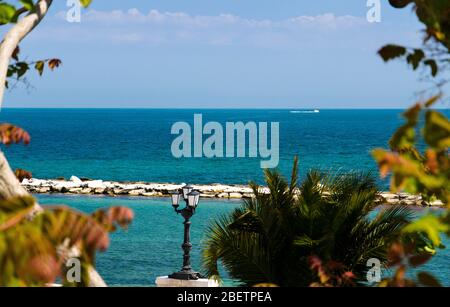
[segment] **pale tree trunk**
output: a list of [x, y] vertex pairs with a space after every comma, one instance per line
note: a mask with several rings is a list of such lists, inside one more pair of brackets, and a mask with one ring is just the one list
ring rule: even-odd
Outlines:
[[[53, 1], [54, 0], [39, 0], [36, 4], [35, 12], [31, 12], [17, 21], [6, 34], [0, 45], [0, 109], [3, 101], [8, 68], [13, 54], [15, 50], [23, 39], [40, 23], [47, 13]], [[0, 200], [16, 197], [30, 195], [22, 186], [11, 169], [4, 154], [0, 151]], [[92, 266], [89, 270], [90, 287], [102, 287], [107, 286], [96, 270]], [[36, 201], [34, 213], [35, 214], [43, 210]]]

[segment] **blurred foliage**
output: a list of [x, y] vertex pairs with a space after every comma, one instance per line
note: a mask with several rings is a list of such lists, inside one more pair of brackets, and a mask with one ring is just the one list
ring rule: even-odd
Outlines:
[[[22, 197], [0, 201], [0, 286], [44, 286], [58, 281], [67, 286], [87, 286], [89, 282], [88, 269], [95, 266], [95, 251], [105, 251], [109, 245], [108, 232], [115, 230], [116, 225], [126, 228], [133, 218], [132, 210], [121, 207], [113, 207], [95, 212], [93, 215], [87, 215], [65, 207], [46, 207], [44, 211], [37, 214], [31, 218], [30, 215], [34, 209], [35, 200], [31, 197]], [[65, 272], [66, 260], [76, 257], [81, 263], [81, 281], [77, 283], [72, 283], [67, 280]], [[77, 254], [73, 254], [73, 249], [77, 247]]]
[[[0, 286], [44, 286], [58, 281], [67, 286], [85, 286], [89, 284], [89, 268], [95, 266], [95, 252], [105, 250], [109, 244], [108, 233], [116, 230], [118, 226], [126, 228], [133, 218], [133, 213], [130, 209], [122, 207], [112, 207], [105, 210], [100, 210], [90, 215], [84, 214], [65, 207], [47, 207], [41, 212], [36, 212], [35, 199], [30, 196], [4, 200], [0, 200]], [[21, 143], [28, 144], [31, 136], [23, 129], [10, 124], [0, 124], [0, 143], [7, 145]], [[80, 269], [81, 281], [77, 283], [70, 283], [66, 277], [66, 261], [75, 256], [80, 262]], [[15, 174], [20, 181], [24, 178], [31, 178], [31, 173], [21, 169], [16, 169]], [[73, 255], [75, 248], [77, 253]]]
[[397, 243], [392, 245], [389, 251], [389, 268], [395, 269], [394, 277], [383, 279], [379, 285], [381, 287], [441, 287], [440, 282], [435, 277], [428, 273], [420, 270], [416, 275], [415, 280], [406, 278], [406, 273], [409, 268], [417, 268], [426, 263], [431, 259], [432, 255], [428, 253], [423, 253], [417, 254], [417, 250], [414, 244], [403, 244]]
[[310, 264], [311, 270], [317, 274], [317, 281], [311, 283], [310, 287], [345, 287], [354, 286], [356, 277], [352, 272], [347, 269], [344, 265], [338, 262], [331, 260], [324, 264], [321, 259], [316, 256], [311, 256], [308, 260]]
[[1, 124], [0, 125], [0, 142], [5, 145], [17, 144], [23, 142], [21, 143], [27, 144], [30, 142], [31, 138], [28, 132], [21, 128], [7, 123], [3, 123]]
[[[38, 208], [35, 199], [30, 196], [24, 196], [0, 201], [0, 286], [43, 286], [57, 282], [67, 286], [87, 286], [89, 282], [89, 274], [90, 268], [95, 267], [95, 258], [96, 252], [105, 250], [109, 245], [109, 232], [115, 231], [117, 227], [126, 228], [131, 222], [133, 218], [133, 213], [130, 209], [122, 207], [111, 207], [88, 215], [63, 206]], [[18, 46], [11, 56], [11, 61], [7, 73], [7, 88], [9, 80], [22, 81], [26, 82], [24, 78], [33, 67], [41, 76], [46, 66], [52, 70], [62, 65], [59, 59], [54, 58], [30, 62], [19, 60], [20, 50]], [[0, 0], [0, 25], [15, 24], [21, 15], [35, 12], [38, 1], [28, 0], [17, 0], [21, 7], [17, 8], [8, 2]], [[30, 142], [30, 135], [23, 129], [13, 125], [4, 123], [0, 125], [0, 142], [5, 145]], [[66, 266], [67, 261], [74, 258], [78, 259], [80, 266], [80, 282], [69, 280], [66, 273], [70, 267]], [[24, 170], [19, 169], [14, 173], [20, 180], [31, 177], [31, 173]], [[88, 0], [81, 0], [81, 4], [86, 7], [92, 2]]]
[[19, 181], [20, 182], [21, 182], [25, 179], [32, 179], [32, 173], [28, 171], [21, 169], [16, 169], [14, 172], [15, 175]]
[[270, 194], [265, 193], [255, 184], [251, 184], [255, 197], [244, 201], [244, 204], [233, 212], [216, 220], [211, 224], [204, 247], [203, 258], [204, 269], [209, 277], [220, 279], [218, 265], [220, 261], [231, 277], [248, 286], [263, 283], [269, 283], [281, 286], [338, 285], [358, 285], [365, 280], [368, 268], [367, 261], [372, 258], [378, 258], [381, 263], [387, 263], [387, 247], [398, 238], [403, 227], [407, 225], [412, 218], [412, 212], [401, 205], [381, 210], [375, 217], [371, 216], [377, 205], [377, 189], [374, 178], [366, 174], [355, 173], [334, 175], [311, 171], [300, 184], [297, 180], [297, 158], [294, 165], [290, 184], [276, 171], [265, 171], [265, 178]]
[[[398, 129], [389, 142], [390, 150], [377, 149], [372, 153], [379, 165], [381, 176], [391, 175], [391, 190], [395, 192], [404, 191], [415, 194], [421, 194], [425, 202], [429, 204], [441, 201], [449, 209], [439, 215], [426, 215], [406, 227], [403, 231], [403, 239], [391, 247], [390, 256], [390, 266], [397, 268], [394, 277], [385, 280], [379, 285], [384, 286], [441, 286], [436, 278], [426, 272], [419, 272], [416, 280], [408, 280], [405, 276], [407, 269], [417, 267], [427, 262], [434, 253], [436, 247], [444, 248], [440, 237], [442, 233], [450, 235], [450, 161], [449, 157], [450, 135], [450, 122], [447, 116], [432, 107], [438, 102], [446, 102], [442, 92], [443, 86], [448, 83], [448, 76], [450, 60], [450, 0], [389, 0], [390, 4], [397, 8], [404, 8], [411, 5], [419, 20], [425, 26], [422, 48], [412, 48], [391, 44], [380, 49], [379, 54], [385, 62], [395, 59], [403, 59], [415, 70], [421, 67], [429, 67], [429, 78], [434, 84], [430, 93], [426, 93], [430, 98], [416, 104], [404, 113], [406, 123]], [[421, 240], [429, 243], [421, 246], [416, 245]]]
[[[391, 181], [391, 188], [393, 192], [405, 191], [414, 194], [421, 193], [425, 201], [429, 202], [438, 199], [448, 204], [450, 200], [450, 161], [448, 151], [450, 143], [450, 122], [444, 114], [430, 108], [440, 96], [435, 96], [427, 102], [415, 105], [404, 113], [406, 123], [398, 129], [389, 142], [390, 150], [377, 149], [372, 153], [379, 165], [381, 176], [392, 174]], [[425, 147], [422, 151], [418, 147]]]

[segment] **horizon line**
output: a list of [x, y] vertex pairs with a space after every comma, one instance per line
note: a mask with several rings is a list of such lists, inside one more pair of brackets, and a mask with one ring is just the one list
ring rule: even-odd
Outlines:
[[[302, 107], [298, 108], [292, 107], [227, 107], [1, 107], [0, 112], [4, 109], [14, 110], [15, 109], [20, 110], [35, 109], [37, 110], [42, 109], [46, 109], [50, 110], [52, 109], [83, 110], [91, 109], [94, 110], [161, 110], [230, 110], [405, 110], [411, 106], [405, 107], [322, 107], [324, 108], [316, 107]], [[449, 107], [443, 107], [438, 106], [432, 109], [446, 110], [450, 109]]]

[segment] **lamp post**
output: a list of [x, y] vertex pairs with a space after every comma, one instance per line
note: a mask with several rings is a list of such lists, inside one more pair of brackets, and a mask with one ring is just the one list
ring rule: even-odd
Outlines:
[[[191, 226], [190, 218], [194, 215], [196, 207], [198, 206], [200, 194], [198, 191], [193, 190], [193, 187], [189, 185], [185, 185], [179, 190], [171, 193], [172, 206], [177, 214], [181, 214], [184, 219], [184, 241], [182, 245], [182, 248], [184, 252], [183, 259], [183, 266], [181, 270], [168, 276], [172, 279], [187, 280], [197, 280], [202, 277], [200, 273], [193, 271], [191, 266], [190, 259], [190, 252], [192, 248], [192, 245], [190, 241], [190, 224]], [[180, 210], [179, 207], [181, 198], [183, 198], [186, 204], [186, 207]]]

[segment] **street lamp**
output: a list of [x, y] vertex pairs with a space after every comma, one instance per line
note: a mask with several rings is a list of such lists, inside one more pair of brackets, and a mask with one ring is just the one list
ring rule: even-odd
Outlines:
[[[182, 245], [182, 248], [184, 252], [183, 259], [183, 266], [181, 270], [170, 275], [169, 278], [183, 280], [196, 280], [202, 277], [200, 273], [193, 271], [190, 262], [190, 252], [192, 248], [192, 245], [190, 241], [190, 224], [191, 226], [190, 218], [194, 215], [196, 207], [198, 206], [200, 194], [198, 191], [194, 190], [192, 186], [188, 185], [184, 185], [180, 190], [175, 191], [171, 193], [172, 206], [177, 214], [181, 214], [185, 220], [183, 224], [184, 224], [184, 241]], [[179, 210], [180, 202], [181, 198], [183, 198], [186, 204], [185, 208]]]

